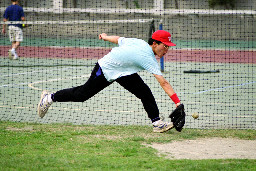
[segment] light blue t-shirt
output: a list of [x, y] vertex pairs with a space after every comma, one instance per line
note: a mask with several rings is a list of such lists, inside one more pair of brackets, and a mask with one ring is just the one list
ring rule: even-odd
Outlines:
[[118, 40], [118, 44], [119, 46], [114, 48], [106, 55], [98, 61], [99, 64], [106, 79], [110, 82], [115, 80], [118, 78], [136, 73], [143, 70], [146, 70], [153, 74], [160, 75], [162, 75], [160, 68], [151, 47], [150, 47], [148, 43], [143, 40], [134, 38], [128, 38], [120, 37]]

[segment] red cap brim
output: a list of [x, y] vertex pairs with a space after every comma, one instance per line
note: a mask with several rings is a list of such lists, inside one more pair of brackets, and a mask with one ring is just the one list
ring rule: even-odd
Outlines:
[[168, 46], [175, 46], [177, 45], [171, 42], [161, 42], [164, 44]]

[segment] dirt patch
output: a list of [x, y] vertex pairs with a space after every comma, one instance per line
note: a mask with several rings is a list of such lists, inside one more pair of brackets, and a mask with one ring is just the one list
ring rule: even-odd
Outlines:
[[180, 141], [174, 141], [171, 143], [164, 144], [154, 143], [150, 145], [146, 145], [158, 150], [159, 155], [163, 155], [170, 159], [191, 159], [195, 160], [200, 159], [256, 159], [256, 140], [244, 140], [228, 138], [209, 138], [205, 139], [188, 140]]
[[22, 128], [11, 127], [7, 127], [6, 130], [11, 131], [33, 131], [33, 127], [31, 126], [26, 126]]

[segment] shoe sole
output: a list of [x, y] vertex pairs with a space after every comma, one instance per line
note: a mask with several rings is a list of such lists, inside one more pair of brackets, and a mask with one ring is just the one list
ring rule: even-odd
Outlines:
[[165, 129], [157, 130], [153, 130], [153, 132], [158, 133], [162, 133], [167, 131], [175, 127], [172, 125], [167, 126], [169, 127], [165, 127]]
[[42, 101], [45, 96], [45, 94], [49, 94], [48, 93], [47, 91], [43, 91], [41, 94], [41, 96], [40, 100], [38, 104], [37, 110], [39, 117], [43, 118], [45, 115], [47, 111], [45, 113], [41, 112], [40, 107], [40, 105]]

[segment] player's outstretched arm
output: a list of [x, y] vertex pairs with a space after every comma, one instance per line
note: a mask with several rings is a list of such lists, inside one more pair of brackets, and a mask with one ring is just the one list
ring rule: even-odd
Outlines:
[[118, 44], [118, 38], [119, 40], [120, 36], [109, 36], [105, 33], [103, 33], [99, 35], [99, 39], [101, 40], [101, 39], [105, 41], [108, 41], [112, 43]]
[[160, 85], [172, 100], [176, 105], [176, 107], [180, 105], [180, 101], [171, 85], [170, 84], [162, 75], [158, 75], [154, 74], [155, 77], [160, 84]]

